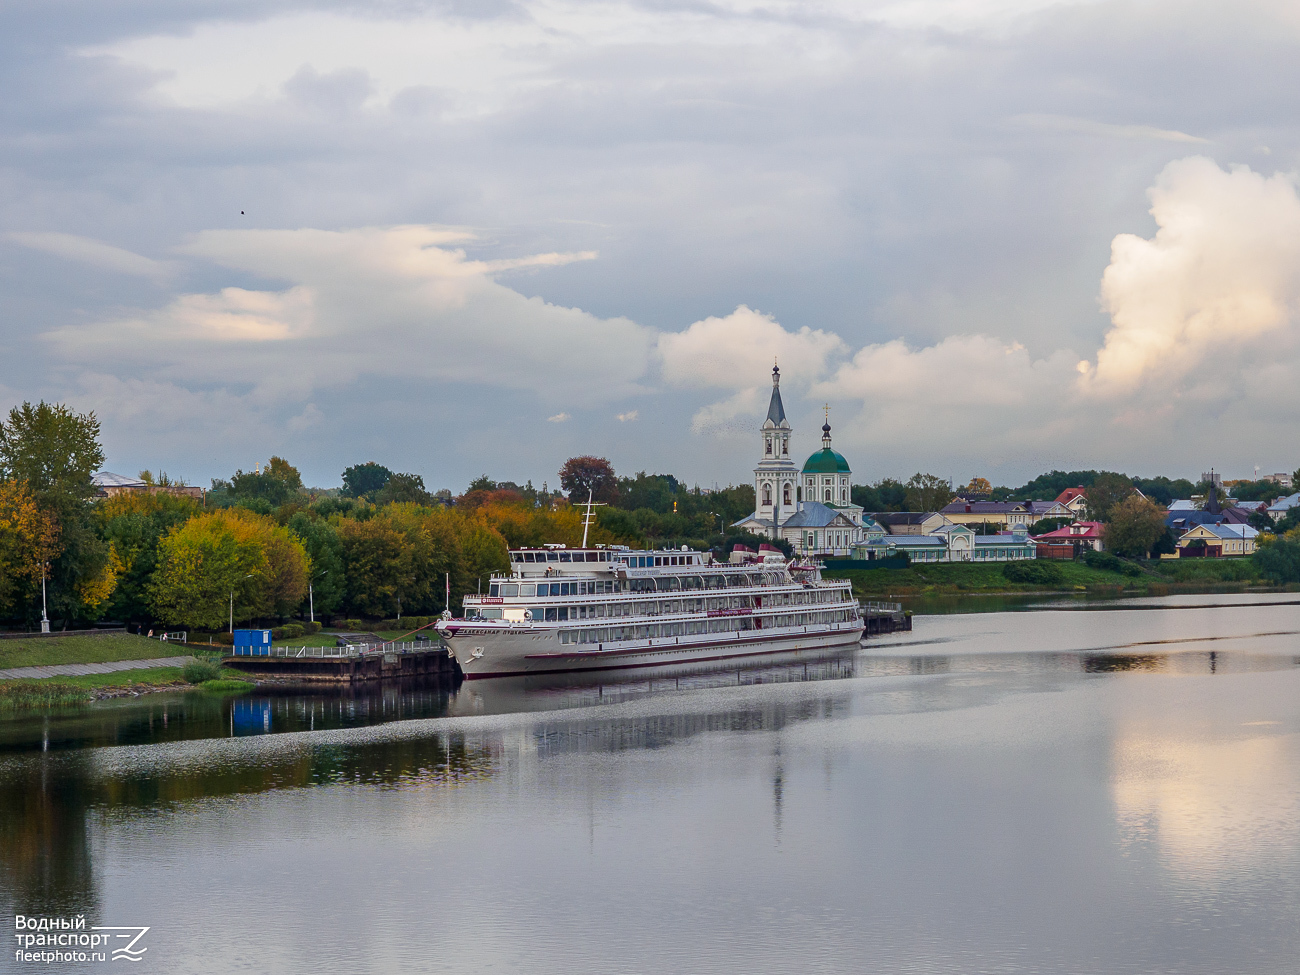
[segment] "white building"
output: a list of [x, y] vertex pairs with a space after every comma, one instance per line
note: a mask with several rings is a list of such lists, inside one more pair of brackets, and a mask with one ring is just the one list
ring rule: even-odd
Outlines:
[[845, 457], [832, 449], [828, 418], [822, 429], [822, 449], [810, 456], [801, 469], [791, 460], [790, 445], [793, 431], [785, 414], [779, 388], [780, 368], [773, 366], [773, 387], [767, 415], [760, 427], [761, 458], [754, 471], [756, 499], [756, 512], [732, 526], [771, 538], [785, 539], [801, 554], [847, 557], [851, 548], [865, 540], [867, 527], [875, 523], [864, 519], [862, 507], [851, 504], [851, 471]]

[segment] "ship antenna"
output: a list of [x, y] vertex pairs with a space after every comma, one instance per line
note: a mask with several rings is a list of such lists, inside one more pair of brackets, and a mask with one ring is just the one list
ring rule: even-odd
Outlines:
[[584, 550], [587, 546], [588, 531], [593, 515], [593, 508], [599, 506], [605, 506], [605, 503], [594, 503], [592, 499], [592, 489], [589, 488], [589, 497], [587, 502], [581, 505], [587, 509], [583, 519], [584, 534], [581, 546]]

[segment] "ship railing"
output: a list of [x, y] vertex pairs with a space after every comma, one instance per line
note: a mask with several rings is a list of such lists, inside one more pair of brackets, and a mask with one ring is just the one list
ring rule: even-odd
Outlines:
[[865, 615], [897, 615], [903, 613], [903, 607], [901, 603], [874, 601], [863, 601], [860, 604], [862, 610]]
[[360, 656], [376, 653], [401, 653], [424, 652], [443, 648], [440, 641], [413, 641], [400, 643], [392, 642], [373, 644], [351, 644], [340, 646], [274, 646], [261, 656], [296, 658], [340, 658]]

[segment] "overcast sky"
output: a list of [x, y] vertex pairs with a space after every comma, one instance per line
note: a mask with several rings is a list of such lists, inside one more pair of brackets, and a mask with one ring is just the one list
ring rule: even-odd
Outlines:
[[827, 402], [836, 442], [861, 482], [922, 471], [1015, 484], [1046, 468], [1106, 467], [1144, 475], [1291, 471], [1300, 464], [1300, 197], [1300, 8], [1293, 2], [1053, 2], [1049, 0], [768, 0], [276, 2], [272, 0], [46, 0], [0, 8], [0, 294], [0, 406], [51, 398], [100, 415], [110, 471], [166, 470], [198, 484], [283, 454], [315, 485], [337, 485], [343, 467], [372, 459], [459, 492], [474, 475], [552, 483], [568, 455], [604, 454], [621, 473], [663, 470], [705, 485], [749, 481], [776, 356], [799, 456], [813, 451]]

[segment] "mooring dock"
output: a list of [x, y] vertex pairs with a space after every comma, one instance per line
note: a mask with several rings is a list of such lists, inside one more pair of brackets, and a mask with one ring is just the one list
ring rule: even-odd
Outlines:
[[409, 643], [359, 644], [336, 647], [269, 647], [260, 654], [231, 656], [223, 659], [222, 665], [251, 675], [280, 677], [306, 681], [335, 681], [348, 682], [430, 675], [453, 677], [459, 674], [458, 666], [445, 647], [428, 640]]
[[865, 626], [863, 637], [902, 631], [909, 631], [913, 628], [911, 614], [905, 610], [901, 604], [889, 602], [862, 602], [861, 609]]

